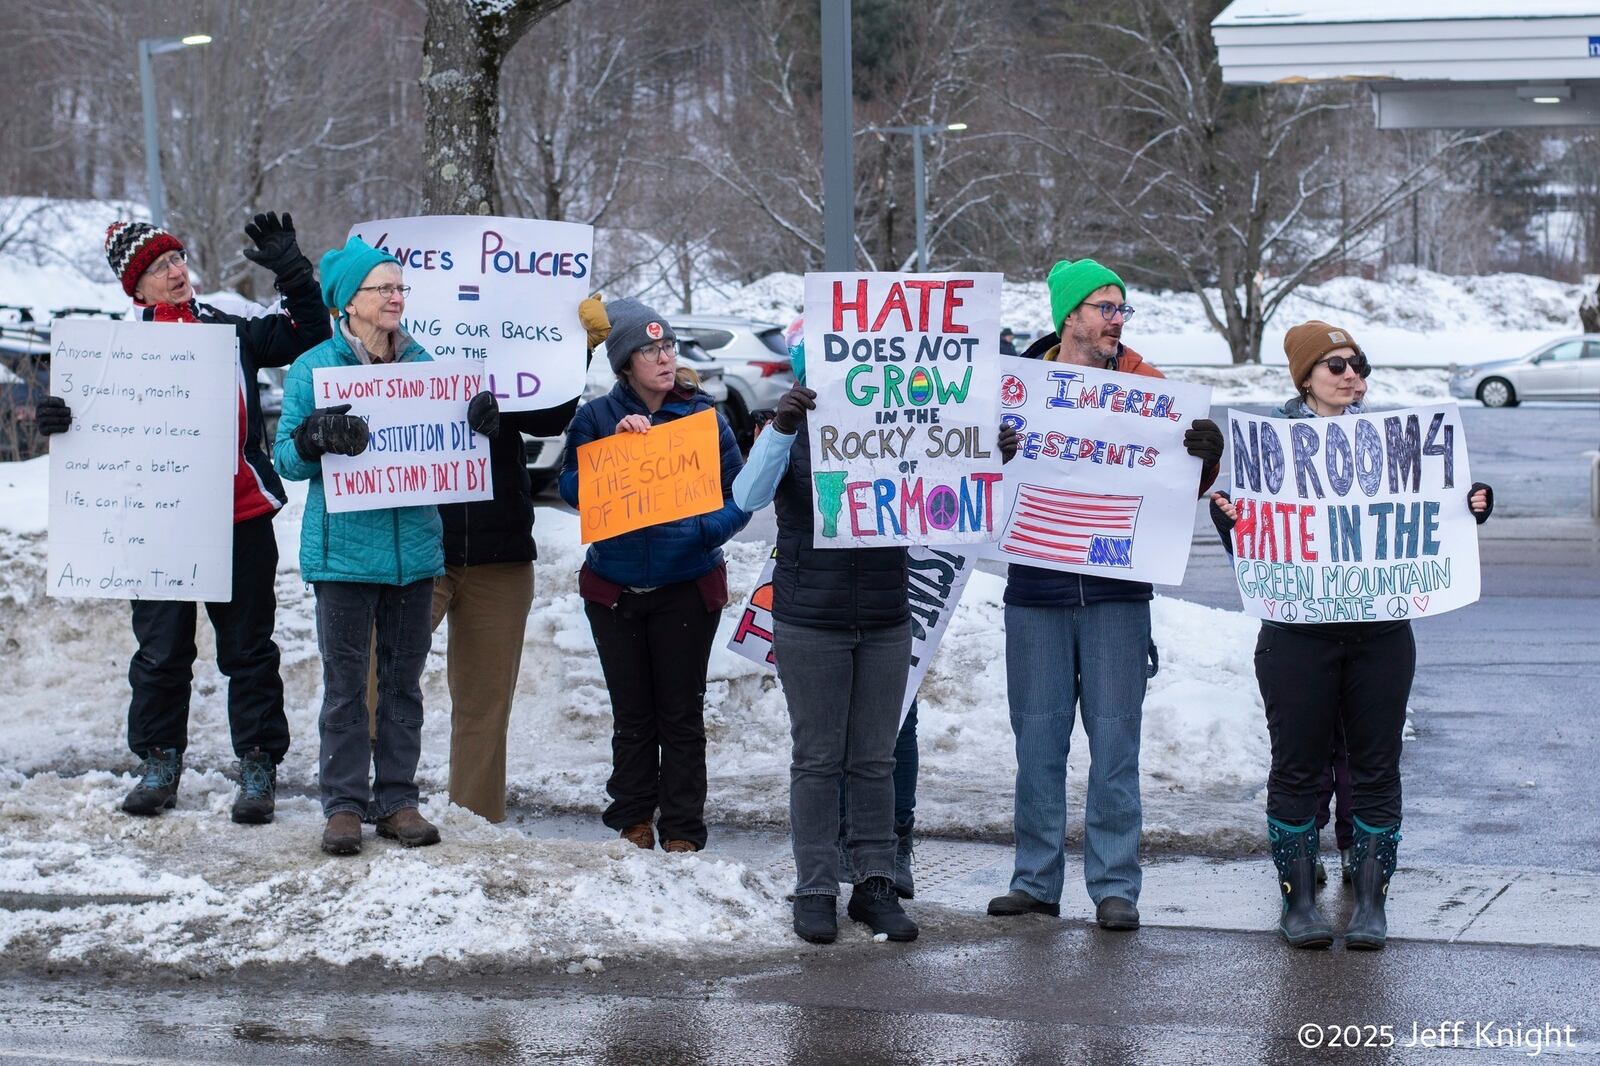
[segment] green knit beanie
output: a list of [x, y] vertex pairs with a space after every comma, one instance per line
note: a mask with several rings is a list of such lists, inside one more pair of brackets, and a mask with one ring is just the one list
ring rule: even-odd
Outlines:
[[372, 269], [384, 263], [401, 264], [394, 256], [373, 247], [359, 237], [351, 236], [343, 248], [329, 250], [322, 257], [320, 263], [321, 287], [325, 306], [340, 317], [344, 317], [344, 309], [353, 298], [358, 288]]
[[1053, 325], [1059, 334], [1066, 316], [1078, 307], [1092, 293], [1105, 285], [1116, 285], [1126, 301], [1126, 288], [1121, 278], [1108, 268], [1091, 259], [1085, 258], [1077, 261], [1063, 260], [1056, 262], [1048, 273], [1046, 281], [1050, 296]]

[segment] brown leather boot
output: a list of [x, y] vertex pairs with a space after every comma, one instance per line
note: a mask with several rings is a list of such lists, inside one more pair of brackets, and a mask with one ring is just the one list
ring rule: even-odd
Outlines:
[[692, 853], [697, 852], [701, 849], [690, 841], [682, 840], [669, 840], [664, 843], [663, 847], [666, 852], [673, 853]]
[[641, 822], [621, 830], [619, 836], [643, 850], [653, 850], [655, 846], [655, 836], [652, 822]]
[[415, 807], [403, 807], [375, 824], [379, 836], [394, 839], [406, 847], [415, 847], [436, 844], [440, 841], [440, 835], [436, 827], [421, 816]]
[[345, 856], [358, 854], [361, 850], [362, 832], [361, 820], [354, 812], [340, 811], [329, 817], [321, 842], [321, 849], [331, 855]]

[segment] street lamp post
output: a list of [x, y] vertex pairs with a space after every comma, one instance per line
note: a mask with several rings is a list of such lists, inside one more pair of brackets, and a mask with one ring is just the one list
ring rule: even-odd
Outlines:
[[181, 38], [139, 39], [137, 47], [138, 61], [143, 111], [144, 135], [147, 169], [148, 199], [152, 224], [158, 227], [165, 226], [165, 198], [160, 166], [154, 85], [151, 63], [152, 56], [180, 50], [186, 47], [207, 44], [213, 39], [208, 35], [198, 34]]
[[912, 139], [913, 155], [915, 220], [916, 245], [917, 251], [916, 270], [924, 273], [927, 269], [926, 230], [926, 181], [924, 164], [923, 137], [934, 137], [946, 131], [956, 132], [967, 129], [966, 123], [951, 123], [942, 125], [923, 125], [868, 127], [859, 132], [897, 133], [909, 135]]

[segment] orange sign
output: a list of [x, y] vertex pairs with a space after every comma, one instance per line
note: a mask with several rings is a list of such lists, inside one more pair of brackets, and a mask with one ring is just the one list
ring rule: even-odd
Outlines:
[[647, 433], [620, 432], [577, 448], [581, 541], [587, 544], [649, 526], [712, 512], [723, 505], [717, 412], [709, 410], [652, 427]]

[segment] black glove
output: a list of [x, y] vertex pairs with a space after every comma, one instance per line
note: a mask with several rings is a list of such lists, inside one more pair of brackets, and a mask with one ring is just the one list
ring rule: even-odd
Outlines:
[[1492, 486], [1485, 483], [1475, 482], [1468, 491], [1469, 509], [1471, 496], [1481, 489], [1485, 491], [1486, 505], [1484, 512], [1471, 511], [1478, 525], [1485, 523], [1492, 513], [1494, 508], [1494, 492]]
[[804, 423], [807, 411], [815, 409], [816, 392], [800, 384], [795, 384], [777, 403], [772, 423], [773, 427], [780, 432], [787, 434], [795, 434]]
[[500, 413], [496, 398], [490, 391], [481, 391], [472, 398], [468, 405], [467, 418], [470, 427], [476, 432], [481, 433], [492, 438], [497, 435], [500, 427]]
[[1015, 457], [1018, 449], [1018, 435], [1014, 426], [1009, 422], [1003, 422], [1000, 427], [997, 441], [1003, 464], [1008, 463]]
[[367, 448], [370, 437], [368, 426], [361, 418], [348, 414], [351, 404], [343, 404], [332, 407], [315, 409], [293, 432], [294, 443], [302, 458], [308, 462], [318, 461], [322, 455], [329, 453], [352, 456], [359, 455]]
[[296, 278], [303, 271], [309, 274], [312, 265], [299, 249], [291, 215], [286, 211], [280, 219], [276, 212], [257, 213], [251, 222], [246, 224], [245, 233], [257, 247], [244, 249], [243, 255], [274, 274], [280, 283]]
[[72, 413], [70, 408], [63, 399], [55, 396], [47, 396], [35, 406], [35, 424], [40, 433], [47, 436], [68, 431], [71, 425]]
[[1204, 467], [1219, 465], [1224, 451], [1224, 437], [1218, 425], [1207, 417], [1194, 421], [1184, 435], [1184, 444], [1188, 453], [1201, 459]]

